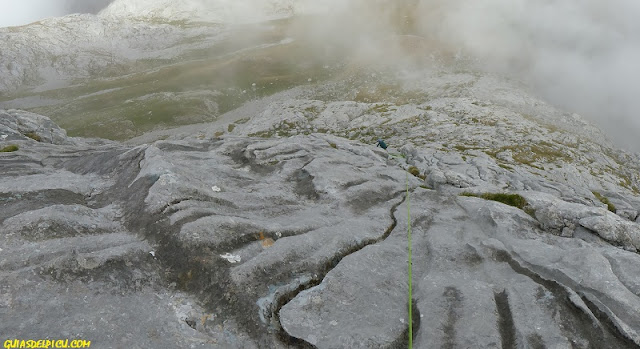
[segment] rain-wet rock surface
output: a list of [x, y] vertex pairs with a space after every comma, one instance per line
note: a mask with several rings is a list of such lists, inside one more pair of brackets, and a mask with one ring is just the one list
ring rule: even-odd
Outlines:
[[[95, 139], [70, 138], [46, 117], [14, 110], [1, 112], [0, 147], [15, 143], [20, 150], [0, 154], [0, 334], [8, 338], [89, 338], [96, 347], [329, 348], [405, 348], [408, 337], [407, 235], [409, 207], [413, 237], [414, 348], [634, 348], [640, 346], [640, 255], [638, 156], [615, 149], [577, 115], [564, 114], [528, 96], [498, 93], [506, 88], [492, 79], [460, 75], [446, 79], [447, 86], [464, 85], [455, 98], [434, 94], [424, 103], [327, 102], [302, 96], [269, 102], [222, 135], [219, 123], [201, 127], [189, 137], [182, 128], [171, 137], [137, 146]], [[483, 193], [512, 193], [527, 199], [523, 209], [480, 198]], [[382, 137], [392, 146], [385, 152], [372, 143]]]

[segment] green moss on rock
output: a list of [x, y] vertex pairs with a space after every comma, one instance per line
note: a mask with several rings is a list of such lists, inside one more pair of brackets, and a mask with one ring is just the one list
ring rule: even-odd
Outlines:
[[10, 145], [5, 147], [1, 149], [0, 148], [0, 152], [14, 152], [18, 150], [19, 150], [19, 148], [18, 146], [14, 144], [15, 145]]
[[608, 210], [614, 213], [616, 213], [617, 210], [614, 204], [610, 202], [608, 198], [604, 196], [600, 193], [596, 191], [592, 191], [592, 192], [597, 199], [601, 202], [607, 206]]
[[414, 176], [423, 180], [426, 178], [423, 174], [421, 174], [419, 169], [418, 168], [414, 166], [410, 166], [407, 170], [408, 172]]
[[33, 132], [29, 132], [24, 134], [25, 136], [39, 142], [41, 142], [42, 139], [41, 138], [37, 133]]
[[476, 197], [488, 200], [500, 202], [524, 210], [528, 205], [528, 204], [525, 198], [518, 194], [500, 193], [487, 193], [479, 194], [468, 192], [464, 192], [459, 195], [470, 197]]

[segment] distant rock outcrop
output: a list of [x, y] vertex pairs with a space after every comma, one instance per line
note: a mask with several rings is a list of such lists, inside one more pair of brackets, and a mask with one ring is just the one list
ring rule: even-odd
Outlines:
[[294, 8], [298, 3], [305, 2], [300, 0], [171, 0], [114, 0], [107, 8], [101, 11], [100, 16], [128, 17], [141, 18], [149, 17], [164, 18], [176, 20], [203, 20], [218, 23], [243, 23], [255, 21], [261, 21], [291, 15]]
[[25, 111], [17, 110], [12, 110], [4, 111], [0, 110], [0, 137], [0, 141], [6, 142], [25, 139], [25, 137], [40, 142], [52, 144], [65, 144], [70, 145], [75, 144], [72, 138], [68, 138], [66, 131], [58, 126], [47, 117]]
[[[396, 107], [391, 105], [348, 103], [344, 105], [304, 100], [290, 101], [285, 108], [273, 104], [263, 112], [280, 115], [281, 119], [254, 117], [225, 136], [174, 138], [137, 146], [98, 140], [69, 138], [45, 116], [9, 110], [0, 114], [0, 147], [16, 143], [20, 150], [0, 154], [0, 331], [7, 338], [79, 337], [97, 346], [174, 348], [179, 347], [246, 348], [401, 348], [407, 342], [407, 211], [410, 205], [413, 240], [414, 348], [472, 347], [633, 348], [640, 346], [640, 286], [636, 273], [640, 269], [637, 179], [614, 164], [622, 160], [628, 169], [638, 169], [636, 155], [615, 152], [584, 135], [594, 131], [570, 114], [556, 119], [586, 131], [577, 134], [515, 117], [506, 106], [484, 106], [476, 100], [437, 99], [427, 105]], [[521, 195], [528, 204], [522, 209], [470, 195], [501, 191]], [[357, 117], [374, 125], [381, 135], [367, 135], [355, 129]], [[385, 137], [392, 146], [388, 153], [368, 143], [368, 137]], [[410, 137], [412, 129], [429, 125], [422, 139]], [[617, 213], [611, 212], [593, 192], [612, 201]], [[276, 138], [285, 126], [289, 134], [287, 138]], [[410, 166], [418, 168], [418, 176], [407, 174]], [[485, 119], [472, 120], [488, 110]]]
[[172, 21], [166, 18], [139, 20], [124, 16], [107, 18], [88, 14], [76, 14], [63, 17], [45, 19], [27, 26], [0, 28], [0, 49], [3, 53], [0, 57], [0, 90], [11, 92], [19, 88], [46, 86], [44, 89], [64, 86], [70, 83], [72, 79], [111, 76], [126, 64], [133, 64], [136, 60], [151, 59], [172, 59], [187, 50], [202, 45], [201, 41], [196, 43], [188, 41], [196, 36], [201, 40], [219, 35], [219, 31], [209, 25], [197, 26], [186, 26], [184, 21]]

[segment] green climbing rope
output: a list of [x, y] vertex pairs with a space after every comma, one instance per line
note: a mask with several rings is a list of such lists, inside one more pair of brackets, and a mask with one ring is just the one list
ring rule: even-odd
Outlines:
[[408, 175], [407, 171], [406, 184], [406, 199], [407, 203], [408, 225], [408, 229], [407, 233], [408, 239], [408, 348], [412, 349], [412, 283], [412, 246], [411, 227], [410, 204], [409, 188]]

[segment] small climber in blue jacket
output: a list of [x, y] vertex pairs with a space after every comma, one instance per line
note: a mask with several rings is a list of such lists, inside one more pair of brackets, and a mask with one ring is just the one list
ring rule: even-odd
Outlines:
[[387, 144], [383, 141], [385, 140], [379, 139], [378, 138], [376, 146], [381, 147], [381, 148], [386, 150], [387, 148]]

